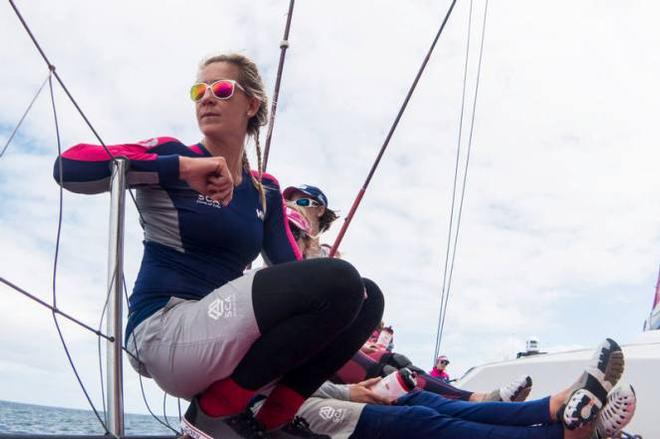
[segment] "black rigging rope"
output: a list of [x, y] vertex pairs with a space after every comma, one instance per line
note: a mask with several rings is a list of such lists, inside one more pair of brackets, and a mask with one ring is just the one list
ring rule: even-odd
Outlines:
[[[443, 288], [440, 314], [436, 336], [436, 345], [434, 359], [434, 363], [439, 353], [446, 319], [446, 314], [451, 291], [451, 284], [453, 273], [462, 216], [472, 144], [477, 102], [483, 57], [483, 53], [488, 7], [488, 0], [485, 0], [483, 24], [482, 23], [479, 57], [476, 77], [475, 92], [472, 104], [472, 109], [467, 151], [464, 169], [460, 199], [455, 234], [453, 240], [451, 262], [449, 266], [449, 274], [447, 277], [447, 258], [445, 261], [445, 271], [443, 277]], [[456, 167], [457, 173], [460, 150], [463, 115], [463, 109], [465, 101], [465, 88], [466, 86], [470, 33], [468, 29], [468, 43], [466, 53], [466, 57], [463, 96], [463, 101], [461, 111]], [[452, 199], [451, 214], [447, 252], [448, 257], [452, 232], [451, 228], [455, 203], [456, 187], [456, 173], [454, 177], [454, 186]], [[472, 0], [470, 6], [470, 24], [472, 13]], [[447, 279], [446, 285], [444, 280]]]
[[115, 338], [107, 335], [97, 330], [64, 312], [58, 308], [51, 305], [20, 287], [9, 281], [3, 277], [0, 277], [0, 282], [29, 298], [52, 311], [52, 312], [61, 316], [98, 336], [103, 338], [111, 342], [114, 342]]
[[[116, 157], [111, 152], [103, 141], [100, 136], [78, 104], [60, 77], [56, 70], [56, 68], [50, 61], [38, 42], [15, 4], [13, 0], [8, 0], [12, 8], [40, 54], [46, 63], [51, 73], [56, 79], [74, 106], [112, 161], [116, 161]], [[137, 203], [137, 201], [132, 191], [129, 188], [129, 193], [138, 212], [140, 220], [143, 224], [147, 224]]]
[[457, 0], [453, 0], [434, 38], [430, 48], [423, 61], [396, 117], [376, 158], [362, 187], [358, 193], [330, 251], [329, 256], [334, 257], [350, 223], [363, 197], [396, 128], [421, 77], [437, 43], [454, 8]]
[[[95, 334], [99, 337], [99, 368], [101, 375], [101, 391], [103, 399], [104, 412], [105, 414], [105, 397], [104, 390], [102, 360], [100, 348], [100, 336], [111, 342], [122, 342], [102, 333], [100, 329], [103, 321], [103, 314], [100, 320], [99, 329], [96, 330], [63, 312], [57, 308], [56, 280], [62, 222], [63, 198], [62, 163], [60, 159], [59, 218], [53, 272], [53, 306], [47, 303], [10, 282], [0, 277], [0, 281], [51, 310], [56, 328], [70, 364], [85, 396], [94, 413], [107, 434], [111, 434], [92, 402], [75, 366], [58, 323], [57, 313]], [[61, 156], [61, 144], [52, 84], [52, 77], [54, 76], [69, 99], [112, 161], [116, 159], [89, 120], [58, 74], [55, 67], [50, 61], [41, 47], [13, 0], [8, 0], [12, 8], [40, 54], [48, 66], [49, 72], [48, 76], [39, 89], [15, 128], [0, 155], [2, 156], [30, 110], [34, 102], [47, 82], [49, 83], [55, 123], [58, 147], [58, 156]], [[130, 195], [137, 210], [142, 224], [146, 224], [133, 192], [129, 190]], [[163, 424], [151, 410], [146, 401], [146, 397], [142, 388], [143, 399], [150, 413], [163, 425], [178, 433], [167, 424]], [[102, 315], [107, 307], [109, 291], [108, 291]], [[132, 356], [123, 344], [122, 349]]]
[[269, 124], [267, 134], [264, 152], [263, 170], [265, 171], [267, 167], [273, 130], [275, 119], [283, 70], [286, 52], [289, 46], [289, 40], [288, 42], [290, 28], [294, 5], [294, 0], [290, 0], [289, 8], [283, 38], [280, 44], [280, 56], [271, 107]]
[[[52, 285], [52, 292], [53, 308], [57, 307], [57, 271], [61, 238], [63, 203], [63, 189], [62, 182], [63, 176], [61, 159], [59, 162], [60, 172], [59, 199], [58, 218], [57, 233], [53, 266]], [[107, 434], [111, 434], [106, 424], [102, 419], [91, 399], [78, 372], [70, 353], [57, 319], [57, 314], [53, 310], [52, 315], [55, 326], [70, 365], [79, 384], [94, 414]], [[52, 84], [52, 80], [49, 75], [48, 81], [57, 141], [58, 155], [61, 155], [61, 141], [53, 88]]]

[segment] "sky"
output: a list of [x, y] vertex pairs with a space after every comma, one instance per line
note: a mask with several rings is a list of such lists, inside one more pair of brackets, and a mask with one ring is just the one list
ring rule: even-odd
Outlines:
[[[513, 357], [528, 337], [538, 336], [542, 351], [591, 346], [608, 335], [625, 344], [638, 336], [650, 307], [660, 260], [660, 152], [653, 127], [659, 114], [660, 34], [655, 21], [660, 7], [652, 2], [597, 0], [547, 2], [513, 0], [489, 2], [467, 185], [442, 347], [451, 360], [450, 375], [459, 376], [471, 366]], [[52, 64], [107, 145], [170, 135], [190, 145], [201, 139], [187, 93], [201, 58], [218, 53], [236, 51], [252, 57], [260, 68], [269, 92], [273, 89], [288, 1], [105, 1], [16, 1]], [[345, 215], [359, 190], [449, 6], [449, 0], [379, 1], [305, 0], [295, 6], [268, 170], [285, 186], [306, 183], [322, 187], [334, 209]], [[386, 296], [385, 321], [395, 329], [395, 348], [420, 366], [431, 368], [440, 300], [458, 138], [470, 2], [459, 0], [342, 244], [341, 252], [363, 275], [377, 281]], [[52, 275], [58, 212], [58, 188], [51, 176], [58, 145], [46, 87], [0, 162], [0, 276], [52, 302]], [[0, 309], [4, 310], [0, 335], [0, 399], [77, 408], [87, 407], [56, 334], [50, 313], [7, 287], [0, 286]], [[109, 195], [88, 196], [65, 193], [57, 286], [59, 308], [97, 327], [105, 295]], [[48, 71], [7, 2], [0, 10], [0, 120], [0, 147], [4, 144]], [[101, 406], [96, 337], [62, 320], [64, 335], [95, 405]], [[58, 86], [54, 88], [63, 147], [96, 140]], [[484, 9], [483, 0], [474, 0], [462, 149], [466, 151]], [[126, 280], [132, 286], [141, 258], [142, 234], [133, 205], [127, 211], [125, 246]], [[146, 413], [135, 371], [125, 366], [127, 412]], [[150, 405], [161, 408], [163, 395], [152, 381], [144, 381]], [[325, 238], [331, 243], [340, 227], [338, 221]], [[169, 399], [167, 412], [174, 413], [175, 400]]]

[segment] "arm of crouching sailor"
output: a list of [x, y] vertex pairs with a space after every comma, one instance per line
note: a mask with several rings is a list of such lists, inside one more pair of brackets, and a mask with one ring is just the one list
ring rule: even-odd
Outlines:
[[302, 254], [294, 238], [285, 215], [284, 203], [279, 184], [275, 178], [269, 174], [262, 174], [262, 183], [264, 188], [266, 201], [266, 211], [261, 213], [264, 217], [264, 235], [262, 253], [263, 258], [267, 265], [273, 265], [303, 259]]
[[89, 144], [78, 144], [66, 150], [57, 159], [54, 165], [53, 176], [57, 183], [61, 183], [64, 188], [73, 192], [89, 194], [101, 193], [109, 190], [110, 177], [112, 172], [111, 165], [113, 158], [123, 158], [129, 160], [128, 183], [131, 188], [142, 185], [159, 185], [163, 186], [176, 183], [179, 179], [179, 155], [189, 148], [174, 138], [160, 137], [137, 143], [114, 145], [105, 147]]

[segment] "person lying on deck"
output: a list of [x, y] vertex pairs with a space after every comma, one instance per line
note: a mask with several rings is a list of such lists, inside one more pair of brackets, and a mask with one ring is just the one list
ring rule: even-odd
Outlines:
[[429, 392], [418, 390], [407, 394], [392, 402], [384, 399], [373, 389], [380, 377], [353, 385], [338, 385], [327, 382], [299, 408], [294, 421], [283, 431], [294, 437], [345, 439], [495, 439], [602, 439], [617, 436], [633, 417], [635, 405], [634, 390], [628, 385], [615, 387], [623, 372], [624, 360], [620, 347], [613, 340], [607, 339], [598, 349], [583, 373], [573, 385], [551, 396], [528, 402], [497, 402], [479, 403], [451, 400]]

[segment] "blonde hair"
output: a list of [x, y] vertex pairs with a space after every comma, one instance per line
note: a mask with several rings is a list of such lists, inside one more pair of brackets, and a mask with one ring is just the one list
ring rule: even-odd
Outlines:
[[266, 212], [266, 204], [265, 189], [262, 183], [263, 165], [259, 134], [261, 127], [267, 125], [268, 121], [268, 98], [266, 94], [264, 84], [256, 65], [252, 60], [245, 56], [237, 53], [231, 53], [212, 56], [202, 61], [200, 65], [199, 70], [213, 63], [220, 62], [224, 62], [232, 64], [238, 68], [239, 72], [238, 83], [244, 88], [247, 95], [258, 99], [260, 103], [259, 107], [255, 115], [248, 120], [247, 135], [253, 137], [256, 149], [258, 175], [256, 179], [251, 172], [246, 150], [243, 151], [242, 164], [244, 170], [249, 174], [253, 184], [259, 192], [263, 211]]

